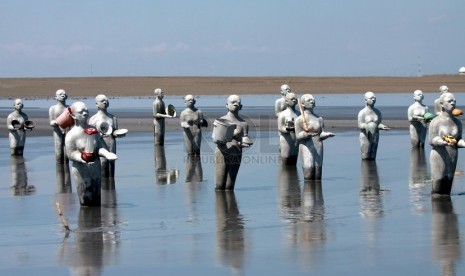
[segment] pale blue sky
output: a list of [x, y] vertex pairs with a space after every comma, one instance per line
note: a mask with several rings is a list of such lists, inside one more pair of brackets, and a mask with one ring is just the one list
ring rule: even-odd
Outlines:
[[162, 1], [152, 0], [0, 0], [0, 77], [125, 76], [389, 76], [416, 76], [420, 70], [422, 74], [455, 74], [461, 66], [465, 66], [465, 1], [421, 0], [254, 0], [187, 0], [183, 1], [171, 0]]

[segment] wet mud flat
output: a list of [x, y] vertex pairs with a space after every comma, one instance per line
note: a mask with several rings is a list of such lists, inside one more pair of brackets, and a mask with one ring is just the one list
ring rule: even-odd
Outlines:
[[[127, 137], [118, 140], [118, 158], [115, 181], [105, 181], [101, 208], [81, 208], [66, 168], [55, 168], [52, 136], [28, 137], [24, 158], [13, 158], [8, 155], [7, 139], [0, 140], [0, 169], [3, 177], [0, 188], [0, 275], [58, 275], [81, 274], [105, 275], [150, 274], [171, 275], [185, 273], [196, 275], [241, 274], [296, 275], [376, 275], [411, 274], [439, 275], [446, 273], [464, 274], [465, 178], [462, 173], [465, 167], [465, 152], [459, 151], [459, 161], [451, 197], [433, 200], [430, 195], [429, 145], [421, 152], [410, 149], [408, 130], [401, 129], [381, 133], [377, 162], [361, 162], [357, 131], [336, 131], [336, 137], [326, 140], [322, 182], [307, 182], [303, 180], [299, 161], [297, 168], [281, 168], [278, 155], [278, 134], [274, 131], [254, 131], [251, 135], [255, 145], [244, 152], [235, 192], [219, 193], [214, 191], [214, 164], [211, 131], [204, 132], [201, 159], [197, 162], [184, 158], [181, 132], [168, 130], [164, 148], [154, 148], [152, 132], [128, 133]], [[59, 202], [72, 231], [67, 235], [57, 214], [54, 202]]]

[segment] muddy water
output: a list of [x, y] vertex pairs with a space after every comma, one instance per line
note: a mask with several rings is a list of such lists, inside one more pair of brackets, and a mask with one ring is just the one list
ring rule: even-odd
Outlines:
[[[7, 138], [0, 140], [0, 168], [2, 179], [0, 187], [0, 275], [19, 275], [150, 275], [217, 275], [221, 274], [246, 275], [411, 275], [416, 274], [431, 275], [464, 274], [465, 206], [465, 178], [460, 175], [465, 166], [465, 152], [461, 152], [452, 197], [433, 201], [430, 196], [429, 147], [420, 152], [411, 150], [407, 131], [382, 132], [377, 162], [361, 162], [357, 132], [336, 132], [336, 137], [326, 140], [322, 182], [303, 182], [300, 162], [296, 169], [282, 169], [279, 164], [276, 132], [253, 133], [254, 147], [245, 150], [234, 193], [215, 193], [211, 133], [205, 133], [201, 162], [185, 160], [181, 133], [168, 132], [165, 148], [154, 148], [152, 133], [138, 133], [119, 140], [115, 182], [105, 181], [101, 208], [81, 208], [67, 168], [55, 168], [52, 137], [31, 137], [27, 142], [24, 158], [12, 158], [8, 155]], [[67, 236], [57, 215], [55, 202], [59, 202], [72, 231]]]

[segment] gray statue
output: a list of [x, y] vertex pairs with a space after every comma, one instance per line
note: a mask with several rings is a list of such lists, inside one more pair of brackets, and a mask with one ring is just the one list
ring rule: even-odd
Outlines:
[[[118, 129], [118, 122], [116, 117], [108, 112], [109, 102], [108, 98], [105, 95], [101, 94], [96, 96], [95, 100], [96, 104], [98, 110], [96, 114], [92, 116], [89, 120], [89, 124], [95, 127], [99, 132], [101, 136], [104, 143], [104, 147], [109, 151], [116, 154], [117, 147], [115, 138], [124, 137], [127, 131], [126, 129]], [[102, 174], [103, 177], [114, 177], [115, 173], [115, 160], [108, 160], [101, 156]]]
[[14, 111], [8, 115], [7, 120], [7, 127], [9, 131], [9, 138], [10, 154], [13, 155], [22, 156], [24, 150], [26, 139], [26, 131], [31, 130], [35, 127], [34, 123], [28, 119], [28, 116], [22, 110], [24, 105], [22, 99], [15, 99], [13, 105]]
[[164, 146], [165, 124], [165, 118], [171, 118], [176, 117], [166, 113], [166, 109], [165, 104], [163, 100], [164, 96], [164, 91], [160, 88], [154, 89], [155, 99], [153, 103], [153, 119], [154, 133], [155, 145], [159, 145]]
[[295, 120], [298, 116], [296, 113], [295, 107], [297, 103], [297, 99], [295, 93], [289, 92], [285, 97], [285, 101], [286, 109], [279, 113], [278, 116], [277, 122], [279, 134], [279, 145], [281, 160], [283, 165], [291, 166], [295, 166], [297, 162], [298, 152], [298, 147], [296, 139], [295, 126], [294, 128]]
[[439, 103], [441, 107], [442, 112], [431, 121], [429, 128], [429, 141], [432, 147], [430, 155], [430, 160], [432, 183], [432, 194], [450, 195], [457, 163], [458, 155], [458, 148], [462, 148], [465, 147], [465, 142], [462, 138], [462, 124], [460, 120], [453, 116], [452, 112], [456, 106], [456, 101], [454, 95], [451, 93], [447, 92], [441, 95]]
[[424, 97], [422, 90], [415, 90], [413, 94], [414, 103], [409, 106], [408, 111], [408, 119], [410, 123], [410, 135], [411, 143], [413, 147], [424, 147], [425, 142], [426, 138], [427, 128], [427, 123], [425, 119], [425, 115], [428, 111], [428, 107], [422, 103]]
[[68, 164], [68, 159], [65, 152], [65, 138], [68, 128], [61, 128], [57, 122], [57, 118], [67, 110], [68, 106], [66, 103], [68, 97], [64, 89], [60, 89], [56, 91], [55, 99], [57, 103], [49, 108], [49, 115], [50, 125], [53, 129], [53, 135], [55, 148], [56, 164]]
[[360, 136], [359, 136], [361, 147], [361, 155], [362, 159], [375, 160], [376, 158], [377, 151], [379, 139], [379, 130], [389, 130], [389, 127], [381, 123], [382, 119], [381, 112], [377, 109], [374, 106], [376, 102], [376, 98], [374, 92], [366, 92], [364, 97], [366, 106], [359, 112], [358, 117], [358, 127], [360, 131]]
[[283, 84], [282, 86], [281, 84], [281, 93], [282, 97], [276, 100], [275, 105], [275, 114], [277, 118], [278, 116], [278, 115], [281, 111], [285, 110], [287, 106], [286, 103], [286, 95], [291, 92], [291, 88], [287, 84]]
[[109, 160], [116, 160], [118, 156], [106, 149], [97, 129], [88, 124], [89, 113], [86, 105], [82, 102], [76, 102], [71, 105], [71, 115], [74, 120], [75, 124], [67, 134], [65, 140], [66, 153], [68, 157], [72, 162], [72, 177], [77, 187], [77, 192], [81, 205], [86, 206], [100, 206], [101, 202], [101, 163], [99, 157], [104, 157]]
[[323, 140], [335, 136], [335, 133], [324, 131], [324, 123], [323, 118], [313, 112], [315, 105], [315, 100], [313, 96], [309, 94], [304, 94], [301, 98], [301, 104], [303, 111], [301, 115], [296, 119], [295, 126], [296, 137], [299, 143], [299, 154], [301, 158], [304, 178], [306, 180], [321, 180], [322, 176], [323, 154]]
[[234, 190], [235, 183], [242, 159], [242, 147], [249, 147], [252, 143], [248, 136], [248, 125], [246, 121], [239, 116], [239, 110], [241, 110], [242, 106], [240, 97], [236, 95], [230, 95], [227, 99], [226, 107], [228, 111], [227, 114], [214, 121], [213, 140], [217, 145], [215, 152], [215, 162], [216, 190]]
[[207, 127], [208, 125], [207, 121], [203, 117], [203, 112], [195, 107], [196, 100], [194, 99], [193, 95], [186, 95], [184, 99], [187, 108], [181, 112], [180, 117], [180, 124], [184, 131], [183, 133], [185, 149], [189, 157], [190, 156], [196, 156], [200, 155], [200, 153], [202, 134], [201, 127]]
[[[436, 115], [438, 115], [442, 112], [440, 102], [440, 98], [437, 98], [434, 102], [434, 111]], [[440, 96], [445, 93], [448, 92], [449, 92], [449, 88], [445, 85], [439, 86]]]

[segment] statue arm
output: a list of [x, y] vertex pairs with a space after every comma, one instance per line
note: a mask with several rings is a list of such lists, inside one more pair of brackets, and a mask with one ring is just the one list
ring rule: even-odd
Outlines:
[[114, 153], [113, 153], [102, 147], [98, 150], [98, 152], [99, 156], [104, 157], [109, 160], [115, 160], [117, 159], [117, 155]]
[[187, 123], [185, 112], [183, 112], [185, 111], [181, 112], [179, 119], [180, 117], [180, 123], [181, 127], [185, 128], [189, 128], [190, 127], [188, 121]]
[[283, 115], [279, 114], [277, 119], [278, 131], [281, 133], [286, 134], [284, 133], [289, 133], [289, 132], [286, 128], [285, 119]]
[[299, 140], [305, 140], [309, 138], [310, 136], [308, 132], [307, 132], [302, 128], [303, 122], [302, 116], [299, 116], [295, 121], [295, 127], [296, 139]]
[[361, 130], [365, 130], [366, 128], [366, 123], [364, 121], [364, 115], [363, 111], [360, 111], [358, 115], [358, 128]]
[[69, 159], [70, 160], [76, 162], [83, 163], [87, 163], [81, 157], [81, 151], [80, 151], [76, 148], [72, 139], [66, 139], [65, 141], [66, 153]]
[[319, 118], [320, 124], [322, 127], [322, 131], [319, 136], [320, 138], [320, 140], [324, 140], [328, 138], [336, 136], [335, 135], [335, 134], [331, 132], [328, 132], [324, 131], [324, 122], [322, 118], [321, 117]]

